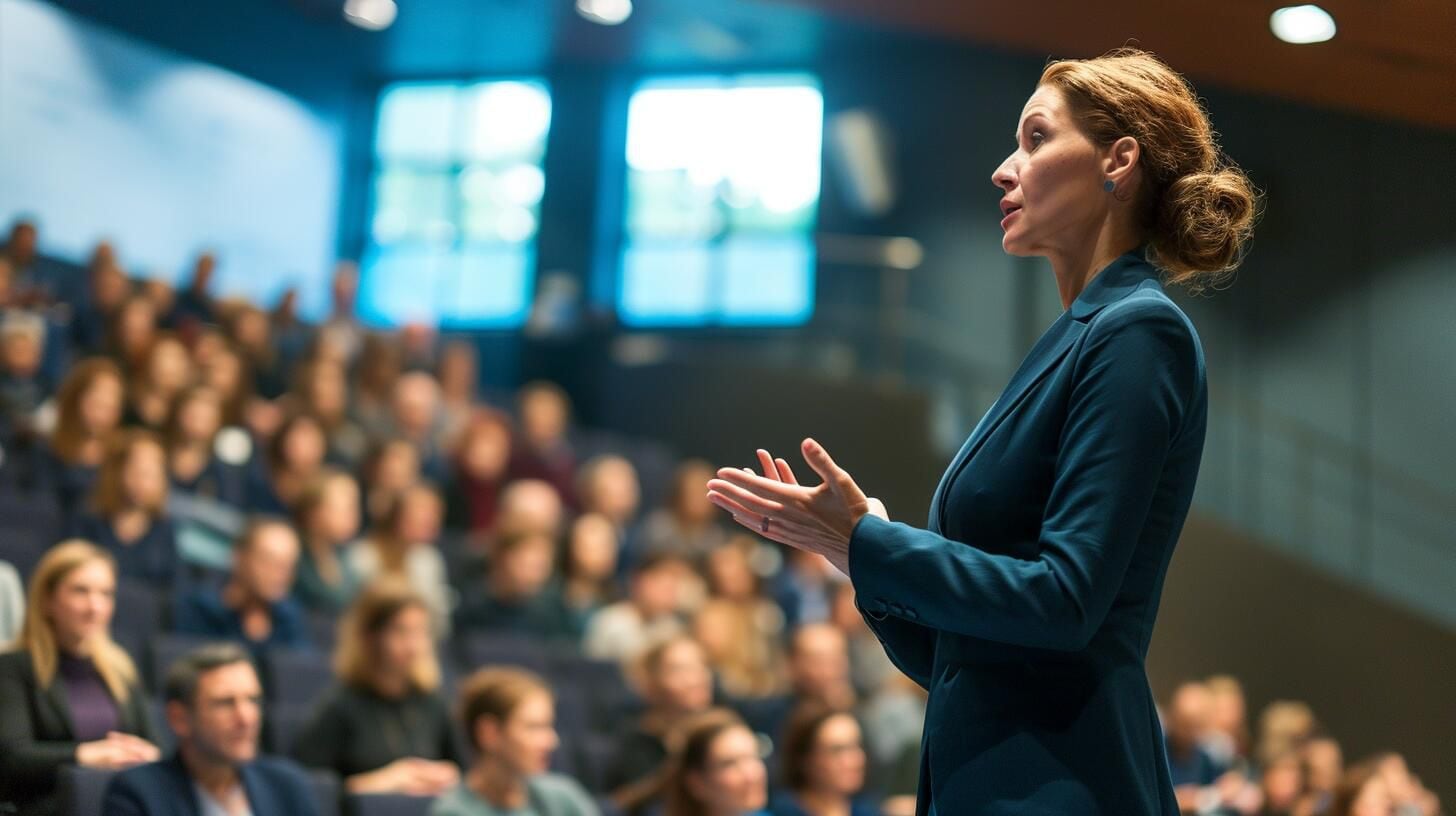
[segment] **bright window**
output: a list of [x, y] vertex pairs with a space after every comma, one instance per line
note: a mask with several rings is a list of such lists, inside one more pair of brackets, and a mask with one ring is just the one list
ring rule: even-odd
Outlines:
[[380, 99], [372, 190], [372, 210], [360, 297], [360, 313], [369, 321], [390, 326], [419, 320], [457, 329], [521, 326], [529, 310], [536, 263], [535, 241], [545, 181], [542, 166], [551, 115], [551, 99], [543, 83], [532, 81], [487, 81], [470, 83], [406, 83], [387, 86]]
[[756, 76], [649, 80], [632, 95], [628, 116], [626, 200], [618, 310], [623, 323], [639, 326], [794, 325], [807, 321], [813, 310], [815, 252], [813, 239], [820, 189], [823, 101], [816, 78], [800, 75]]

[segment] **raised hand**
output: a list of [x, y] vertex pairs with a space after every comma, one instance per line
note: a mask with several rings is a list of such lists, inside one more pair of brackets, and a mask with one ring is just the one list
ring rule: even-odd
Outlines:
[[848, 544], [855, 525], [867, 512], [887, 519], [883, 504], [866, 496], [850, 475], [836, 464], [825, 449], [812, 439], [806, 439], [800, 447], [805, 460], [823, 481], [813, 488], [801, 485], [786, 460], [773, 458], [765, 449], [756, 451], [765, 475], [756, 474], [752, 469], [723, 468], [707, 484], [709, 500], [730, 513], [739, 524], [769, 539], [806, 551], [823, 555], [843, 573], [848, 574]]

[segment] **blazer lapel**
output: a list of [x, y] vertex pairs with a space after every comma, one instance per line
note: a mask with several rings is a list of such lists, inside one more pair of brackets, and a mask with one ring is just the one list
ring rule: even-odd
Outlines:
[[43, 696], [66, 731], [68, 736], [74, 738], [75, 729], [65, 691], [65, 686], [58, 669], [50, 684], [43, 692]]
[[1069, 312], [1065, 312], [1042, 336], [1024, 360], [1001, 395], [982, 418], [944, 474], [933, 498], [931, 516], [938, 529], [944, 529], [944, 492], [957, 475], [973, 457], [989, 436], [1024, 399], [1034, 385], [1062, 360], [1086, 328], [1085, 324], [1070, 319]]

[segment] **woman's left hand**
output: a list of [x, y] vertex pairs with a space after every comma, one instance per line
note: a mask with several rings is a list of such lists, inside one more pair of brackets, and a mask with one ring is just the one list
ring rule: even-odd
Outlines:
[[849, 572], [848, 556], [850, 535], [861, 517], [869, 513], [888, 520], [884, 506], [879, 500], [867, 497], [848, 473], [836, 465], [828, 453], [814, 440], [806, 439], [800, 448], [806, 461], [824, 482], [816, 487], [801, 486], [785, 459], [774, 459], [765, 449], [756, 451], [765, 475], [758, 475], [750, 469], [720, 468], [718, 477], [707, 482], [709, 501], [730, 512], [739, 524], [764, 537], [804, 551], [822, 555], [847, 576]]

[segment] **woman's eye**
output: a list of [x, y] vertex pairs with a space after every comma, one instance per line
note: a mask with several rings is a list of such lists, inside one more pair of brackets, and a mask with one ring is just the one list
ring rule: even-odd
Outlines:
[[1039, 143], [1038, 140], [1040, 139], [1044, 140], [1044, 137], [1041, 131], [1032, 131], [1031, 135], [1031, 139], [1034, 145]]

